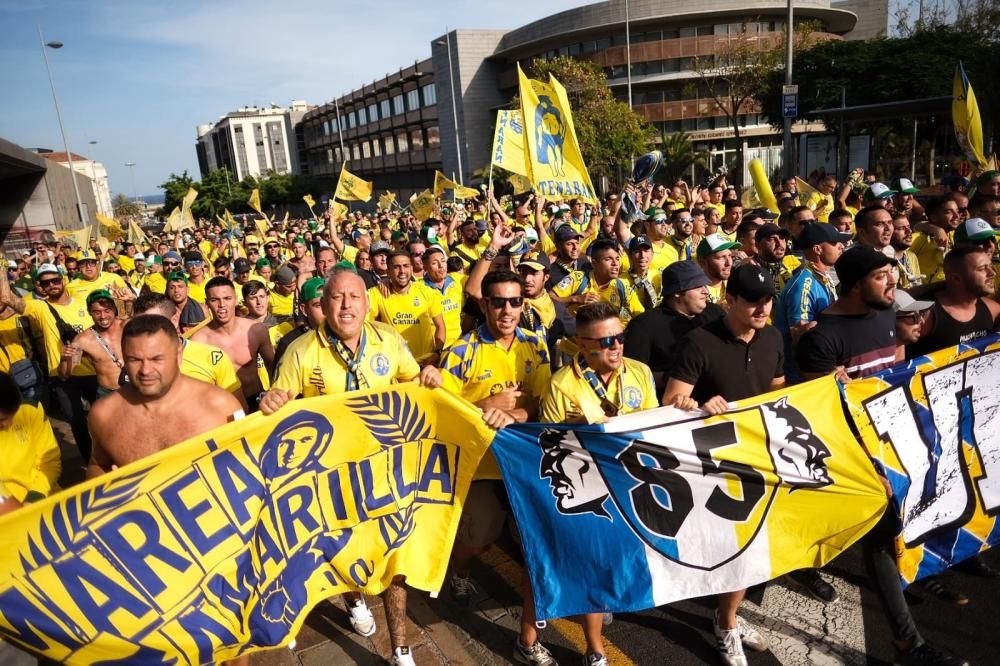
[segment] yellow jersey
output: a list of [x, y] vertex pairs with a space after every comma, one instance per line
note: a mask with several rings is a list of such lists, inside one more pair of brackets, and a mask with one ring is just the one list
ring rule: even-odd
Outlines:
[[[924, 284], [943, 280], [943, 262], [945, 250], [939, 247], [932, 237], [923, 232], [914, 232], [913, 241], [909, 249], [916, 256], [920, 273], [923, 277]], [[953, 232], [949, 232], [949, 248], [953, 243]]]
[[446, 329], [445, 346], [450, 345], [462, 334], [461, 325], [461, 316], [465, 298], [465, 285], [467, 281], [467, 275], [463, 273], [451, 273], [446, 275], [443, 284], [440, 288], [429, 281], [425, 277], [423, 282], [426, 287], [437, 292], [441, 298], [442, 313]]
[[707, 288], [709, 293], [709, 302], [721, 305], [721, 306], [725, 307], [726, 284], [724, 280], [717, 285], [708, 284]]
[[451, 392], [471, 402], [476, 402], [499, 393], [505, 389], [520, 387], [523, 401], [536, 405], [541, 401], [551, 377], [548, 351], [544, 337], [535, 332], [520, 328], [515, 329], [515, 338], [509, 349], [505, 349], [493, 336], [486, 326], [482, 325], [462, 336], [444, 352], [440, 366], [444, 387]]
[[135, 269], [135, 261], [130, 257], [124, 254], [120, 254], [118, 258], [118, 262], [120, 267], [127, 273], [132, 273]]
[[368, 321], [380, 321], [394, 327], [404, 338], [415, 358], [419, 361], [424, 359], [435, 352], [435, 329], [434, 318], [443, 314], [441, 293], [419, 282], [411, 282], [405, 293], [391, 293], [384, 297], [377, 286], [368, 290], [371, 304]]
[[462, 260], [465, 268], [467, 269], [481, 257], [483, 251], [488, 245], [485, 247], [480, 243], [471, 248], [464, 243], [457, 243], [451, 247], [450, 256], [457, 256]]
[[127, 286], [124, 280], [118, 275], [113, 273], [101, 272], [95, 280], [91, 281], [83, 279], [82, 277], [71, 280], [68, 284], [66, 288], [69, 292], [71, 297], [85, 299], [92, 292], [99, 289], [124, 288]]
[[181, 342], [183, 349], [180, 370], [183, 375], [217, 386], [231, 393], [240, 389], [241, 385], [232, 362], [222, 349], [199, 341], [182, 338]]
[[662, 283], [662, 271], [647, 270], [646, 277], [642, 279], [635, 275], [630, 273], [623, 278], [628, 282], [629, 287], [636, 295], [639, 301], [646, 311], [658, 305], [661, 299]]
[[[636, 292], [631, 286], [627, 280], [620, 278], [613, 279], [603, 286], [597, 285], [591, 274], [580, 271], [574, 271], [569, 274], [552, 289], [553, 293], [562, 298], [580, 294], [593, 293], [597, 295], [601, 301], [607, 302], [619, 310], [623, 321], [628, 321], [633, 317], [645, 311]], [[575, 314], [580, 304], [566, 305], [571, 314]]]
[[206, 302], [205, 285], [208, 281], [207, 276], [205, 280], [201, 285], [190, 280], [188, 282], [188, 294], [189, 298], [203, 304]]
[[[82, 332], [93, 325], [93, 321], [88, 312], [84, 298], [71, 298], [69, 303], [64, 305], [53, 302], [49, 302], [65, 323], [69, 325], [78, 333]], [[96, 371], [91, 360], [85, 354], [80, 363], [72, 369], [72, 376], [77, 377], [96, 375]]]
[[[324, 325], [319, 330], [309, 331], [290, 344], [281, 358], [273, 386], [306, 397], [338, 394], [346, 391], [348, 372], [347, 365], [331, 344], [327, 334], [328, 328]], [[420, 368], [401, 335], [389, 325], [379, 322], [367, 322], [364, 326], [363, 347], [359, 347], [360, 359], [357, 372], [358, 385], [360, 389], [383, 388], [393, 383], [411, 380], [419, 376]]]
[[[582, 417], [589, 423], [600, 422], [606, 417], [597, 394], [586, 379], [577, 356], [571, 364], [559, 369], [553, 376], [548, 390], [542, 401], [538, 421], [548, 423], [562, 423]], [[607, 399], [617, 407], [619, 415], [657, 407], [658, 403], [651, 370], [644, 364], [631, 358], [623, 358], [623, 364], [613, 372], [605, 388]]]
[[166, 279], [161, 272], [155, 273], [146, 273], [145, 279], [143, 284], [151, 293], [165, 294], [166, 284]]
[[287, 295], [283, 295], [274, 290], [270, 290], [269, 311], [276, 317], [292, 317], [294, 308], [294, 292]]
[[667, 240], [655, 242], [651, 241], [653, 254], [649, 268], [650, 271], [660, 272], [673, 263], [679, 260], [680, 255], [676, 246]]
[[61, 472], [61, 452], [50, 423], [41, 406], [24, 402], [15, 413], [11, 428], [0, 429], [0, 477], [11, 496], [23, 503], [30, 491], [45, 496], [58, 489], [57, 483]]
[[[834, 199], [832, 194], [824, 194], [818, 191], [813, 191], [807, 198], [804, 204], [814, 211], [817, 221], [825, 223], [828, 222], [830, 213], [835, 209]], [[820, 203], [825, 201], [827, 203], [821, 210], [819, 207]]]

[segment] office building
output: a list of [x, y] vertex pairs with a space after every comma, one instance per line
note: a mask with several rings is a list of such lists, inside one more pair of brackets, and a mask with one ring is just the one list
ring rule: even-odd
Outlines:
[[[86, 179], [78, 177], [78, 186], [91, 189], [96, 203], [96, 212], [109, 217], [114, 216], [107, 171], [105, 167], [101, 162], [73, 153], [72, 158], [72, 168]], [[66, 167], [70, 166], [66, 152], [58, 152], [40, 148], [35, 151], [44, 158], [58, 163]]]

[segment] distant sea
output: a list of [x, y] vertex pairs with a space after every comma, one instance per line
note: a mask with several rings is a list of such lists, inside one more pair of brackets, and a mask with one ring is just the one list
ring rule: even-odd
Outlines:
[[151, 205], [160, 205], [164, 203], [165, 199], [165, 195], [161, 193], [159, 194], [147, 195], [143, 195], [139, 197], [142, 200]]

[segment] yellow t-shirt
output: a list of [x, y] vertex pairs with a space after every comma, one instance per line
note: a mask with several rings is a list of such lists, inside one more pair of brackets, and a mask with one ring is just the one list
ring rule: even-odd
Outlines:
[[[541, 404], [539, 421], [546, 423], [561, 423], [583, 416], [589, 424], [603, 420], [605, 415], [599, 398], [584, 376], [577, 357], [573, 363], [558, 370], [553, 376], [550, 386]], [[657, 407], [658, 403], [651, 371], [644, 363], [625, 357], [622, 366], [614, 371], [606, 387], [606, 397], [619, 409], [619, 415]]]
[[471, 248], [463, 243], [459, 243], [452, 246], [450, 256], [458, 256], [463, 262], [466, 269], [481, 257], [483, 250], [486, 249], [481, 243]]
[[725, 280], [716, 285], [708, 285], [707, 288], [709, 292], [709, 302], [719, 304], [724, 306], [725, 302], [726, 286]]
[[624, 277], [627, 281], [630, 288], [636, 295], [639, 301], [645, 310], [650, 309], [658, 305], [662, 297], [661, 293], [662, 289], [662, 271], [647, 270], [646, 278], [651, 285], [653, 293], [653, 299], [651, 300], [646, 288], [637, 286], [636, 280], [636, 276], [630, 273]]
[[217, 386], [231, 393], [240, 389], [241, 385], [232, 362], [222, 349], [212, 345], [189, 339], [182, 339], [183, 349], [180, 370], [183, 375]]
[[11, 428], [0, 430], [0, 477], [9, 494], [22, 503], [28, 493], [33, 491], [46, 496], [58, 488], [57, 482], [61, 472], [61, 452], [50, 423], [42, 408], [29, 403], [23, 403], [15, 414]]
[[385, 297], [376, 286], [368, 290], [371, 304], [368, 321], [379, 321], [391, 325], [401, 334], [416, 359], [421, 361], [435, 352], [435, 326], [433, 318], [443, 314], [441, 293], [419, 282], [411, 282], [406, 293], [391, 293]]
[[653, 248], [652, 247], [653, 254], [649, 269], [651, 271], [659, 272], [680, 259], [677, 247], [668, 241], [652, 242]]
[[24, 327], [22, 320], [26, 320], [30, 322], [29, 318], [23, 315], [14, 314], [4, 319], [0, 319], [0, 371], [9, 373], [12, 365], [29, 357], [31, 341], [28, 332]]
[[269, 337], [273, 346], [276, 347], [281, 339], [285, 335], [294, 329], [295, 325], [294, 321], [289, 320], [270, 327], [268, 330]]
[[61, 360], [62, 344], [55, 318], [45, 302], [37, 300], [25, 300], [25, 316], [29, 318], [32, 326], [32, 331], [35, 335], [40, 336], [45, 352], [48, 372], [52, 375], [56, 373]]
[[523, 394], [521, 400], [531, 404], [539, 403], [551, 378], [548, 350], [544, 338], [533, 332], [518, 327], [515, 332], [515, 339], [509, 349], [504, 349], [484, 325], [463, 335], [444, 352], [440, 366], [444, 388], [473, 403], [499, 393], [505, 389], [519, 387]]
[[294, 303], [294, 292], [287, 295], [278, 294], [280, 293], [271, 289], [269, 303], [269, 311], [276, 317], [291, 317], [293, 313]]
[[[88, 312], [84, 298], [71, 298], [70, 303], [63, 305], [52, 302], [51, 304], [66, 324], [71, 325], [78, 334], [93, 325], [93, 321]], [[97, 373], [89, 356], [84, 355], [80, 363], [73, 368], [72, 377], [93, 376]]]
[[[279, 362], [273, 387], [291, 391], [304, 397], [339, 394], [346, 391], [347, 377], [347, 366], [338, 353], [332, 348], [327, 336], [327, 327], [323, 326], [320, 330], [307, 332], [289, 345]], [[367, 322], [364, 328], [364, 345], [357, 374], [359, 389], [384, 388], [393, 383], [412, 380], [419, 375], [420, 368], [401, 335], [389, 325], [379, 322]]]
[[161, 271], [160, 273], [147, 273], [145, 277], [144, 284], [152, 293], [165, 294], [166, 284], [166, 280]]
[[[932, 237], [923, 232], [915, 232], [913, 236], [913, 241], [909, 250], [916, 256], [919, 269], [925, 284], [943, 280], [943, 262], [945, 251], [939, 247]], [[953, 232], [949, 232], [949, 248], [953, 242]]]
[[[834, 200], [832, 195], [825, 195], [817, 190], [809, 195], [804, 204], [814, 211], [817, 221], [825, 223], [828, 222], [829, 214], [835, 209]], [[820, 211], [819, 206], [824, 200], [827, 204]]]
[[[551, 290], [558, 296], [564, 298], [577, 294], [595, 293], [601, 301], [607, 302], [619, 309], [623, 320], [627, 321], [645, 310], [636, 293], [628, 281], [620, 278], [615, 278], [602, 287], [598, 286], [593, 278], [592, 274], [586, 274], [582, 271], [572, 271]], [[566, 305], [570, 313], [575, 313], [580, 304]]]
[[116, 274], [112, 273], [101, 272], [95, 280], [91, 281], [86, 280], [81, 277], [70, 281], [66, 288], [69, 292], [71, 297], [84, 299], [93, 291], [101, 289], [124, 288], [127, 286], [123, 279]]
[[203, 283], [199, 284], [189, 280], [188, 285], [188, 292], [189, 298], [203, 304], [206, 302], [205, 285], [208, 281], [207, 276]]
[[119, 266], [127, 273], [132, 273], [135, 269], [135, 261], [130, 257], [122, 253], [118, 258]]
[[465, 285], [467, 281], [467, 275], [463, 273], [452, 273], [446, 275], [443, 287], [439, 288], [428, 281], [425, 276], [423, 283], [426, 287], [438, 293], [441, 297], [442, 312], [446, 329], [445, 345], [451, 345], [461, 334], [461, 318], [462, 310], [465, 300]]

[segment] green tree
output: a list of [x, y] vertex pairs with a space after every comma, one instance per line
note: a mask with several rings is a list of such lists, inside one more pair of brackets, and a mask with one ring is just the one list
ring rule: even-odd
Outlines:
[[131, 200], [125, 194], [117, 194], [112, 201], [112, 205], [114, 217], [120, 220], [132, 217], [137, 218], [141, 217], [143, 210], [141, 205]]
[[167, 180], [159, 186], [164, 192], [165, 197], [162, 209], [164, 215], [168, 214], [176, 207], [180, 207], [183, 199], [189, 188], [196, 185], [196, 181], [185, 170], [180, 176], [172, 172]]
[[[565, 88], [573, 114], [573, 121], [585, 163], [594, 182], [603, 176], [613, 180], [619, 179], [628, 169], [632, 158], [648, 151], [650, 143], [654, 140], [654, 130], [645, 118], [631, 110], [626, 103], [616, 100], [608, 88], [606, 75], [597, 64], [564, 56], [545, 60], [535, 59], [527, 71], [531, 78], [546, 80], [551, 73]], [[519, 107], [519, 96], [512, 101], [513, 108]]]
[[663, 154], [662, 166], [656, 177], [657, 181], [667, 185], [672, 185], [687, 174], [689, 174], [691, 168], [706, 169], [705, 155], [695, 149], [688, 133], [680, 132], [668, 135], [661, 133], [661, 142], [660, 149]]

